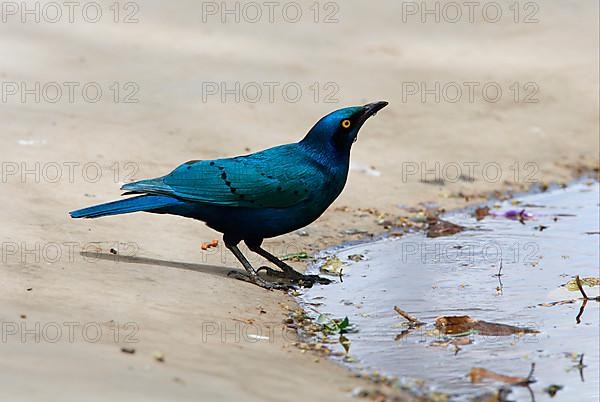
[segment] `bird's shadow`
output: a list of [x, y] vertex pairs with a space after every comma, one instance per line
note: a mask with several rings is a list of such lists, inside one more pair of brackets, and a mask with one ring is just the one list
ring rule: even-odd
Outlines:
[[95, 261], [102, 260], [122, 263], [161, 266], [198, 272], [224, 277], [228, 278], [228, 273], [234, 270], [239, 270], [236, 268], [203, 264], [189, 263], [157, 259], [145, 257], [121, 255], [120, 254], [104, 253], [84, 251], [79, 253], [88, 261]]

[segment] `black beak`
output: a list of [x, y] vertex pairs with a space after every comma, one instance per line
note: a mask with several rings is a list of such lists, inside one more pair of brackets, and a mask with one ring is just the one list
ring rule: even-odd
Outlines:
[[[363, 111], [358, 121], [358, 129], [371, 117], [377, 114], [378, 111], [382, 109], [388, 105], [388, 101], [380, 101], [367, 104], [362, 107]], [[358, 130], [356, 130], [354, 135], [353, 142], [356, 142], [358, 133]]]
[[377, 112], [385, 107], [389, 104], [387, 101], [378, 101], [380, 102], [375, 102], [367, 104], [363, 107], [364, 110], [363, 115], [363, 119], [365, 120], [377, 114]]

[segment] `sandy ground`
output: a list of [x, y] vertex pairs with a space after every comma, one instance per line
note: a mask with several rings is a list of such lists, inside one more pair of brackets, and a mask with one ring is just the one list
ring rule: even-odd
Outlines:
[[[344, 193], [324, 216], [306, 229], [308, 236], [292, 234], [269, 240], [268, 247], [277, 254], [317, 249], [349, 239], [339, 233], [348, 229], [382, 231], [375, 216], [358, 210], [371, 207], [394, 216], [407, 213], [400, 208], [430, 201], [451, 209], [489, 190], [526, 189], [532, 180], [568, 182], [579, 167], [598, 167], [598, 3], [593, 1], [536, 3], [539, 10], [521, 8], [517, 23], [509, 1], [499, 1], [504, 16], [497, 24], [482, 19], [480, 8], [471, 24], [467, 13], [457, 24], [447, 21], [455, 14], [443, 14], [439, 23], [403, 12], [403, 2], [362, 2], [345, 0], [332, 6], [320, 3], [319, 24], [309, 2], [299, 2], [304, 14], [297, 24], [285, 21], [279, 9], [270, 24], [267, 9], [258, 23], [248, 21], [254, 14], [222, 23], [220, 15], [203, 15], [201, 2], [140, 1], [126, 10], [122, 2], [118, 21], [133, 12], [139, 23], [115, 23], [111, 2], [98, 2], [104, 14], [98, 23], [85, 22], [79, 8], [70, 24], [65, 10], [61, 22], [21, 20], [21, 14], [4, 13], [0, 24], [1, 138], [0, 229], [2, 264], [0, 271], [0, 319], [2, 327], [0, 378], [3, 400], [348, 400], [353, 389], [365, 384], [338, 366], [291, 346], [296, 339], [283, 325], [292, 298], [226, 278], [227, 270], [238, 266], [231, 255], [220, 248], [201, 253], [200, 243], [220, 237], [200, 223], [175, 217], [140, 214], [90, 221], [71, 221], [66, 211], [119, 198], [119, 182], [164, 175], [182, 161], [236, 155], [300, 139], [318, 118], [336, 108], [385, 98], [391, 105], [365, 126], [352, 153], [353, 169]], [[232, 88], [258, 82], [264, 93], [254, 104], [255, 92], [242, 93], [238, 103], [233, 95], [208, 95], [206, 86], [225, 82]], [[96, 259], [79, 254], [99, 247], [106, 258]], [[440, 84], [438, 94], [413, 93], [423, 82], [429, 90]], [[297, 103], [292, 89], [285, 97], [281, 90], [285, 86], [303, 89]], [[56, 104], [54, 100], [53, 81], [64, 89]], [[65, 82], [77, 82], [71, 103]], [[271, 103], [266, 82], [277, 83]], [[102, 88], [102, 97], [93, 104], [94, 87]], [[464, 83], [476, 83], [472, 100]], [[333, 11], [338, 23], [322, 23]], [[502, 89], [502, 97], [495, 102], [494, 88]], [[21, 82], [35, 93], [24, 96]], [[438, 173], [420, 174], [439, 164]], [[118, 248], [119, 259], [108, 253], [109, 248]], [[84, 99], [82, 87], [94, 83]], [[464, 92], [456, 101], [456, 85]], [[527, 15], [538, 23], [523, 23]], [[134, 355], [120, 351], [134, 347]]]

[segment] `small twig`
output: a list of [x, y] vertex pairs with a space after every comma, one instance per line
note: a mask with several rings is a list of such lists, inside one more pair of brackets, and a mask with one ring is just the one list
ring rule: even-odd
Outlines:
[[526, 377], [528, 382], [534, 382], [532, 378], [534, 373], [535, 367], [535, 362], [532, 362], [530, 371], [527, 377]]
[[529, 387], [529, 383], [530, 384], [535, 382], [535, 379], [533, 379], [533, 376], [535, 368], [535, 363], [532, 363], [531, 366], [530, 371], [528, 375], [523, 381], [516, 384], [515, 385], [525, 386]]
[[580, 356], [579, 362], [577, 366], [576, 366], [579, 372], [580, 376], [582, 382], [584, 382], [583, 369], [588, 366], [583, 364], [584, 353], [583, 352]]
[[422, 322], [415, 317], [405, 311], [401, 309], [397, 306], [394, 306], [394, 309], [396, 313], [397, 313], [408, 321], [414, 326], [421, 326], [425, 324], [426, 323]]
[[501, 260], [499, 269], [498, 273], [493, 276], [499, 277], [503, 275], [501, 272], [502, 272], [503, 264], [502, 260]]
[[589, 299], [585, 292], [581, 283], [581, 281], [579, 275], [577, 275], [575, 279], [576, 284], [584, 299], [587, 300]]
[[579, 324], [581, 323], [581, 317], [583, 314], [585, 310], [588, 300], [587, 298], [584, 298], [578, 314], [576, 317], [576, 323]]

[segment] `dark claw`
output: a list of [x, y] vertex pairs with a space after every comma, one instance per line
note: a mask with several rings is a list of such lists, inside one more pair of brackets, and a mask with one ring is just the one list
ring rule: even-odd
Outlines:
[[284, 278], [289, 280], [293, 283], [299, 284], [303, 286], [308, 288], [312, 287], [316, 283], [326, 285], [332, 283], [331, 279], [324, 278], [317, 275], [304, 275], [298, 272], [294, 271], [288, 271], [284, 272], [276, 270], [266, 266], [261, 266], [257, 271], [258, 274], [261, 271], [265, 271], [269, 276], [277, 278]]
[[314, 282], [312, 283], [317, 283], [325, 285], [330, 284], [333, 282], [333, 281], [327, 278], [321, 277], [317, 275], [303, 275], [303, 280], [307, 279], [308, 280]]
[[294, 287], [290, 285], [268, 282], [261, 278], [256, 275], [252, 276], [238, 271], [230, 271], [227, 276], [235, 279], [254, 284], [262, 288], [269, 290], [275, 290], [273, 289], [281, 290], [285, 290], [285, 291], [294, 289]]

